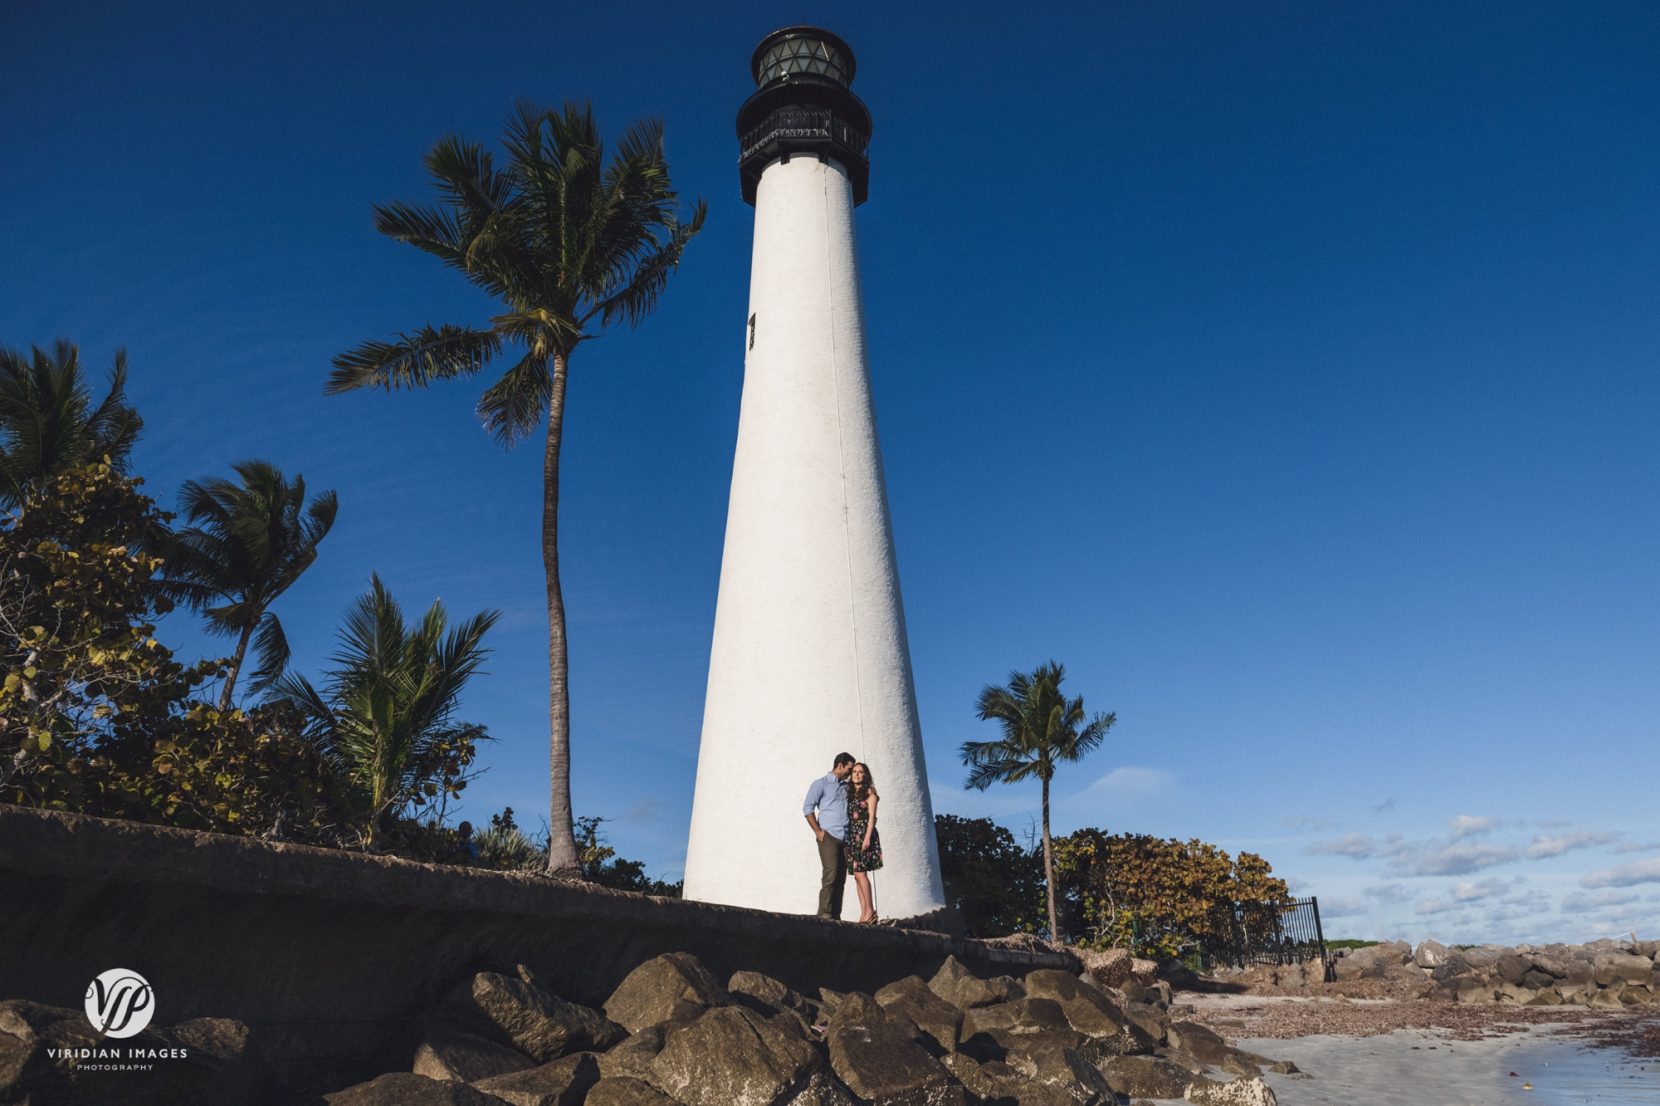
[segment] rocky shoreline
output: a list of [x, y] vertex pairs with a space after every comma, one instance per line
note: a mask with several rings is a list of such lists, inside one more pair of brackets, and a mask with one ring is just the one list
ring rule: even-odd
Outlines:
[[1263, 1106], [1277, 1101], [1260, 1074], [1295, 1068], [1233, 1047], [1205, 1025], [1172, 1014], [1169, 982], [1155, 978], [1154, 965], [1121, 954], [1093, 958], [1096, 976], [1048, 969], [986, 979], [950, 958], [930, 979], [909, 975], [871, 993], [822, 991], [806, 996], [759, 972], [741, 971], [721, 982], [691, 953], [667, 953], [639, 964], [598, 1009], [568, 1002], [526, 970], [473, 973], [418, 1017], [408, 1067], [319, 1097], [299, 1095], [275, 1082], [259, 1062], [259, 1043], [240, 1022], [205, 1018], [143, 1033], [127, 1042], [139, 1048], [189, 1046], [189, 1056], [146, 1075], [78, 1069], [61, 1051], [99, 1041], [80, 1012], [17, 1000], [0, 1003], [0, 1102], [214, 1103], [326, 1103], [332, 1106], [782, 1106], [1096, 1106], [1158, 1098], [1221, 1106]]
[[[821, 988], [809, 995], [759, 971], [739, 970], [722, 981], [691, 952], [668, 952], [640, 962], [597, 1006], [572, 1002], [526, 966], [468, 974], [412, 1019], [397, 1067], [365, 1082], [315, 1095], [286, 1086], [262, 1059], [262, 1033], [230, 1018], [198, 1018], [117, 1042], [97, 1037], [80, 1011], [19, 1000], [0, 1002], [0, 1104], [79, 1103], [350, 1106], [1052, 1106], [1103, 1106], [1173, 1099], [1217, 1106], [1261, 1106], [1278, 1102], [1266, 1075], [1306, 1077], [1293, 1064], [1237, 1048], [1229, 1039], [1362, 1038], [1425, 1029], [1449, 1041], [1476, 1041], [1558, 1022], [1588, 1043], [1637, 1052], [1659, 1041], [1653, 945], [1447, 950], [1428, 941], [1418, 948], [1382, 944], [1339, 957], [1335, 983], [1317, 983], [1320, 965], [1277, 967], [1201, 979], [1174, 962], [1158, 965], [1119, 952], [1080, 952], [1083, 972], [1043, 969], [985, 978], [951, 957], [928, 978], [907, 975], [869, 993]], [[75, 1058], [113, 1044], [170, 1057], [141, 1073], [116, 1071]]]
[[1660, 1004], [1660, 941], [1622, 942], [1606, 939], [1580, 945], [1544, 945], [1449, 947], [1429, 939], [1414, 948], [1404, 942], [1389, 942], [1353, 950], [1337, 950], [1332, 964], [1334, 979], [1327, 983], [1321, 963], [1258, 967], [1217, 975], [1219, 981], [1245, 990], [1292, 993], [1315, 992], [1358, 998], [1420, 998], [1464, 1003], [1530, 1006], [1577, 1006], [1615, 1010]]

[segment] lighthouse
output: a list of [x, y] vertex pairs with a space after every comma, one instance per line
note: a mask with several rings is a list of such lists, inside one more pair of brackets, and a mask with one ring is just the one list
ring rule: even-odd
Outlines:
[[[743, 386], [683, 892], [690, 899], [801, 914], [815, 913], [821, 872], [817, 846], [801, 810], [808, 787], [845, 750], [867, 764], [880, 797], [877, 822], [885, 864], [872, 878], [879, 915], [900, 920], [942, 909], [944, 896], [869, 374], [854, 233], [854, 210], [868, 195], [871, 114], [852, 90], [855, 56], [840, 37], [812, 27], [790, 27], [764, 37], [750, 61], [756, 88], [737, 113], [742, 194], [755, 210], [750, 294], [743, 332]], [[858, 918], [850, 876], [842, 917]]]

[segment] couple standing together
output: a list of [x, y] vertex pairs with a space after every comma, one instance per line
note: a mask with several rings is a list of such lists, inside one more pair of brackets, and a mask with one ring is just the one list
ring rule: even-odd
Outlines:
[[817, 913], [819, 917], [840, 918], [847, 872], [853, 872], [861, 908], [861, 923], [878, 921], [869, 874], [882, 866], [881, 844], [876, 829], [878, 797], [869, 768], [844, 751], [836, 756], [831, 773], [813, 782], [806, 796], [803, 813], [818, 842], [822, 876]]

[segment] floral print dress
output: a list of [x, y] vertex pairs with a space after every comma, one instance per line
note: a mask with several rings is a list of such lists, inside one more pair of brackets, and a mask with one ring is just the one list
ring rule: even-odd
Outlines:
[[871, 830], [869, 850], [862, 847], [866, 830], [869, 824], [868, 799], [849, 800], [849, 814], [850, 818], [848, 839], [845, 846], [848, 868], [852, 872], [871, 872], [881, 868], [883, 864], [879, 830]]

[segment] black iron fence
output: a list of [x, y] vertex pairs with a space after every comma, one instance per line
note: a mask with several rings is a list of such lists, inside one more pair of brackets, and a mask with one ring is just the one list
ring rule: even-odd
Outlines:
[[1209, 934], [1201, 943], [1200, 952], [1206, 968], [1225, 966], [1243, 968], [1253, 965], [1284, 965], [1319, 961], [1329, 979], [1331, 964], [1323, 937], [1317, 898], [1311, 897], [1283, 905], [1256, 903], [1221, 904], [1213, 914]]

